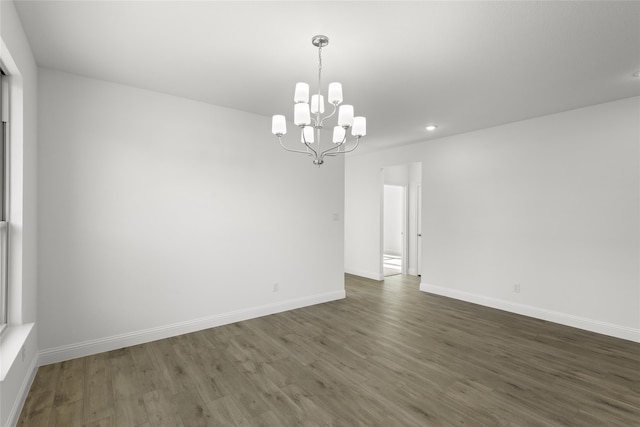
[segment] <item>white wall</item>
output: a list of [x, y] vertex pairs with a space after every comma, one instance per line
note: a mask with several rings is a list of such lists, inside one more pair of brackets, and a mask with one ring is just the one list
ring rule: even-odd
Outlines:
[[400, 165], [396, 165], [388, 166], [384, 167], [383, 171], [384, 181], [384, 185], [388, 185], [401, 186], [407, 187], [409, 184], [409, 164], [402, 164]]
[[[375, 153], [352, 156], [346, 161], [346, 195], [357, 195], [345, 201], [345, 268], [367, 272], [376, 268], [379, 239], [379, 170], [386, 165], [422, 161], [423, 208], [422, 289], [633, 340], [640, 341], [640, 98], [636, 97]], [[512, 291], [516, 283], [520, 284], [521, 293]]]
[[343, 207], [344, 159], [333, 159], [318, 169], [308, 157], [283, 151], [270, 132], [270, 118], [264, 117], [161, 94], [49, 70], [40, 69], [40, 139], [39, 260], [40, 282], [39, 303], [41, 356], [44, 363], [311, 304], [344, 297]]
[[10, 242], [8, 330], [3, 334], [0, 351], [0, 426], [12, 425], [16, 420], [36, 370], [38, 357], [36, 321], [37, 317], [37, 230], [36, 226], [37, 180], [37, 67], [13, 4], [9, 1], [0, 1], [0, 61], [10, 76], [10, 87], [11, 105], [9, 123], [11, 146], [10, 197]]

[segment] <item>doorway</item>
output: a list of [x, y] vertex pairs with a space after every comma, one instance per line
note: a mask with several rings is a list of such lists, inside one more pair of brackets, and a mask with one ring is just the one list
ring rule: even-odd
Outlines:
[[383, 198], [384, 202], [383, 223], [383, 272], [385, 277], [404, 273], [405, 238], [406, 234], [405, 230], [406, 224], [406, 188], [402, 186], [392, 185], [384, 185], [384, 191]]
[[422, 162], [415, 162], [382, 168], [381, 209], [381, 221], [380, 226], [381, 236], [380, 257], [381, 277], [400, 274], [420, 276], [421, 246], [421, 218]]

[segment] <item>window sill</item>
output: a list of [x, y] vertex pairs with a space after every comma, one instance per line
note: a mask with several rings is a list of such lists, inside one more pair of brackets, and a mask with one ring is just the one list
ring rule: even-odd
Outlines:
[[0, 338], [0, 382], [4, 381], [14, 362], [20, 357], [20, 353], [30, 333], [35, 324], [31, 323], [29, 324], [14, 326], [9, 325], [2, 331], [2, 335]]

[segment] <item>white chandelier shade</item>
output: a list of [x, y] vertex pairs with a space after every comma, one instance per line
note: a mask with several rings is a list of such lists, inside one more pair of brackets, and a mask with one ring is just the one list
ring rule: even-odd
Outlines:
[[[326, 36], [319, 35], [312, 38], [312, 44], [318, 48], [318, 92], [310, 96], [310, 85], [304, 82], [296, 83], [294, 94], [294, 110], [293, 121], [296, 126], [300, 128], [300, 140], [305, 146], [305, 150], [290, 148], [284, 145], [282, 138], [287, 132], [287, 121], [285, 115], [274, 115], [272, 121], [272, 132], [278, 139], [282, 148], [287, 151], [306, 154], [313, 157], [313, 163], [319, 166], [324, 163], [324, 158], [350, 152], [356, 149], [362, 136], [366, 136], [366, 118], [360, 116], [354, 117], [354, 107], [350, 105], [341, 105], [343, 101], [342, 84], [337, 82], [329, 83], [326, 100], [333, 108], [331, 113], [323, 117], [325, 113], [325, 97], [321, 92], [322, 48], [329, 44]], [[338, 112], [337, 125], [333, 129], [332, 144], [322, 147], [321, 132], [324, 128], [324, 121], [334, 116]], [[347, 132], [350, 128], [354, 141], [347, 141]]]
[[301, 140], [302, 144], [306, 142], [310, 144], [314, 143], [314, 128], [310, 126], [306, 126], [302, 128]]

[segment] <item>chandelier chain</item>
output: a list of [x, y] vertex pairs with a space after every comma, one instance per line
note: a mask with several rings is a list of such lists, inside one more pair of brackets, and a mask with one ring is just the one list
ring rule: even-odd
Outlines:
[[[320, 105], [321, 87], [322, 80], [321, 82], [322, 62], [322, 46], [321, 44], [318, 48], [318, 102], [318, 106], [317, 104], [318, 110], [317, 114], [319, 118], [320, 112]], [[321, 123], [317, 123], [318, 125]]]
[[321, 83], [322, 61], [322, 43], [318, 47], [318, 92], [317, 103], [316, 124], [315, 128], [316, 138], [319, 142], [320, 139], [320, 128], [322, 127], [322, 123], [320, 119], [321, 89]]

